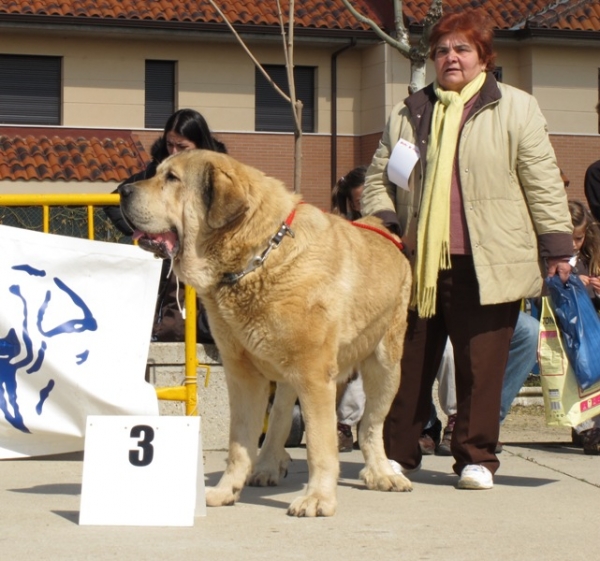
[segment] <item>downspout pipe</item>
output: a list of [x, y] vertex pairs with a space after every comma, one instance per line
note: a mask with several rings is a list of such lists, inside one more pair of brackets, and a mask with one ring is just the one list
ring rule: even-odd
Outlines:
[[330, 168], [330, 189], [333, 189], [337, 180], [337, 59], [340, 54], [347, 50], [356, 46], [357, 42], [355, 38], [351, 38], [351, 42], [333, 53], [331, 57], [331, 125]]

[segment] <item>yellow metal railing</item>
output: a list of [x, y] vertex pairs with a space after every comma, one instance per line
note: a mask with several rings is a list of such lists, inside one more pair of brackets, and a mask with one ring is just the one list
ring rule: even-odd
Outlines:
[[[186, 415], [198, 415], [197, 398], [197, 369], [202, 367], [206, 372], [206, 385], [210, 375], [210, 365], [200, 363], [197, 358], [196, 345], [196, 294], [193, 288], [186, 285], [185, 290], [185, 378], [182, 386], [162, 387], [156, 387], [157, 397], [162, 400], [181, 401], [185, 403]], [[115, 206], [119, 204], [120, 198], [118, 194], [0, 194], [0, 207], [16, 206], [29, 207], [42, 207], [42, 222], [43, 232], [48, 233], [50, 222], [50, 206], [76, 206], [87, 207], [88, 239], [93, 240], [95, 231], [94, 216], [94, 206]]]

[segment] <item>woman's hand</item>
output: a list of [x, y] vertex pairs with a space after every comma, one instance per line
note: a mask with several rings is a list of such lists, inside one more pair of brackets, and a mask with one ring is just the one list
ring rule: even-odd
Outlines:
[[562, 282], [565, 283], [567, 282], [572, 269], [572, 268], [568, 261], [565, 261], [564, 258], [549, 258], [546, 260], [547, 268], [547, 273], [549, 277], [551, 277], [558, 274]]
[[598, 277], [592, 276], [587, 278], [589, 283], [593, 288], [596, 294], [600, 294], [600, 278]]

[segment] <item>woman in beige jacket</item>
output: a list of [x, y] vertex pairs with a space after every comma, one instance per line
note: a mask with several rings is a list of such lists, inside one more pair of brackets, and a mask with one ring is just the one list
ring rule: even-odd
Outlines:
[[[457, 418], [451, 445], [459, 489], [490, 489], [499, 463], [494, 451], [498, 440], [500, 400], [503, 375], [521, 298], [540, 296], [544, 274], [568, 276], [568, 258], [572, 253], [572, 230], [565, 191], [543, 117], [533, 96], [495, 81], [493, 74], [492, 26], [473, 11], [444, 16], [433, 29], [430, 42], [437, 80], [394, 107], [368, 171], [362, 201], [363, 214], [377, 214], [389, 228], [403, 237], [413, 264], [413, 296], [402, 366], [402, 382], [386, 423], [384, 432], [388, 457], [406, 473], [419, 469], [422, 455], [417, 441], [430, 414], [431, 390], [448, 336], [453, 344], [456, 370]], [[399, 168], [410, 152], [419, 154], [408, 180]]]

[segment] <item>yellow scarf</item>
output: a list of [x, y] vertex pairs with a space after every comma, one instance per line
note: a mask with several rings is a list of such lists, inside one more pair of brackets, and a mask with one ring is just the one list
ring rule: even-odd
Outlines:
[[435, 315], [438, 271], [451, 268], [449, 243], [450, 231], [450, 194], [454, 160], [462, 117], [465, 103], [478, 93], [486, 80], [486, 72], [481, 72], [478, 76], [466, 85], [460, 93], [441, 89], [437, 81], [434, 82], [434, 89], [438, 100], [434, 107], [427, 154], [427, 166], [417, 232], [417, 258], [413, 274], [413, 284], [412, 305], [417, 307], [420, 317], [426, 318]]

